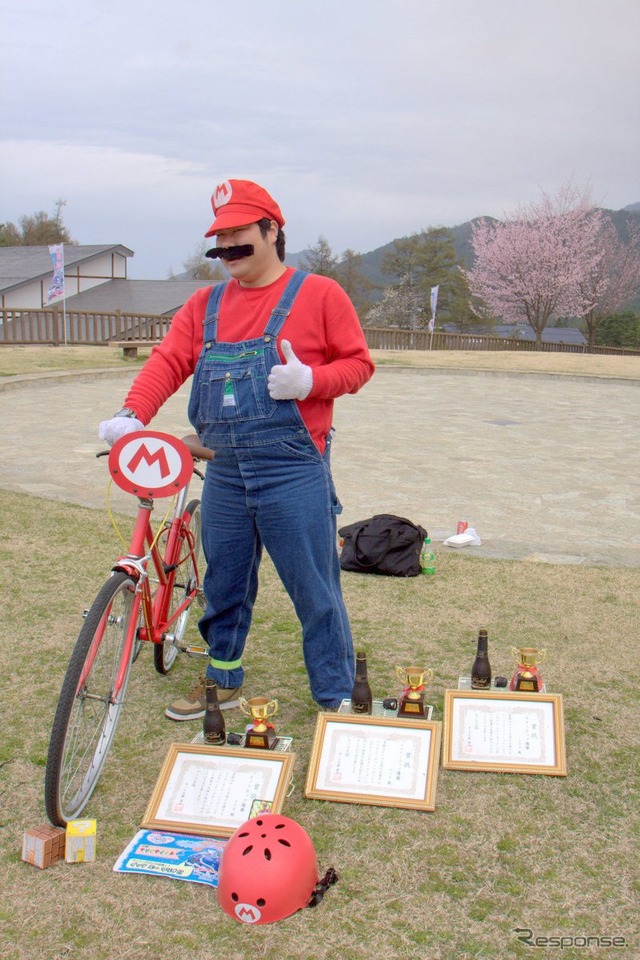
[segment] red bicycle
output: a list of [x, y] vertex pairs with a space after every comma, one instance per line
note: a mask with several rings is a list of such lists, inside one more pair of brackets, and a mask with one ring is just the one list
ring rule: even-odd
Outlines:
[[[158, 672], [165, 675], [174, 665], [178, 652], [206, 658], [206, 646], [185, 644], [184, 639], [190, 611], [195, 600], [204, 606], [200, 570], [200, 499], [189, 499], [189, 482], [194, 472], [202, 479], [194, 461], [213, 459], [213, 452], [201, 446], [194, 435], [179, 440], [164, 434], [147, 431], [129, 434], [100, 456], [108, 455], [111, 477], [122, 488], [138, 497], [138, 512], [127, 554], [118, 559], [88, 611], [67, 667], [53, 723], [45, 774], [45, 804], [50, 823], [62, 826], [81, 815], [95, 789], [108, 754], [124, 704], [131, 667], [145, 642], [153, 643], [154, 665]], [[155, 497], [176, 495], [165, 520], [154, 531], [151, 519]]]

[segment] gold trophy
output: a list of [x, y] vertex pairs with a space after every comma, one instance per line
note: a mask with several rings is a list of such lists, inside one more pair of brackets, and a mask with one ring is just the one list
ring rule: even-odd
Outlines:
[[541, 691], [543, 684], [542, 678], [538, 670], [538, 665], [546, 661], [546, 651], [530, 647], [516, 648], [512, 646], [511, 651], [516, 663], [516, 669], [509, 684], [509, 689], [513, 691], [530, 692], [536, 693]]
[[432, 681], [434, 673], [432, 669], [426, 669], [413, 666], [405, 668], [396, 667], [396, 676], [404, 685], [403, 693], [400, 699], [398, 709], [398, 716], [421, 718], [426, 716], [426, 709], [424, 699], [424, 692], [427, 685]]
[[251, 717], [252, 725], [247, 731], [244, 746], [263, 749], [270, 749], [275, 746], [276, 738], [274, 725], [268, 722], [268, 718], [274, 716], [279, 708], [277, 700], [269, 700], [265, 697], [258, 696], [247, 699], [240, 697], [239, 704], [242, 712]]

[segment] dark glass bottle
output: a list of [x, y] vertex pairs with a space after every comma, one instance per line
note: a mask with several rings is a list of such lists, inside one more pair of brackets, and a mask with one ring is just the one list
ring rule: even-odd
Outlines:
[[205, 743], [216, 745], [224, 744], [226, 739], [224, 718], [220, 709], [217, 692], [217, 685], [214, 681], [207, 680], [205, 685], [206, 701], [206, 706], [203, 721], [203, 730]]
[[356, 667], [355, 680], [351, 697], [351, 707], [353, 713], [364, 714], [372, 714], [372, 694], [368, 679], [366, 652], [356, 652]]
[[471, 689], [488, 689], [491, 685], [491, 669], [488, 654], [488, 635], [485, 629], [479, 630], [476, 657], [473, 664], [471, 674]]

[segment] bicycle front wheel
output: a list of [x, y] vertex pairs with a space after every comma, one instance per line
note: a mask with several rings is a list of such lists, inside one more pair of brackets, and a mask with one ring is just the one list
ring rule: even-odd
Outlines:
[[[172, 618], [181, 605], [185, 603], [194, 590], [198, 591], [197, 596], [201, 604], [203, 603], [200, 589], [199, 570], [201, 550], [201, 523], [200, 500], [194, 499], [189, 502], [182, 517], [183, 529], [183, 537], [178, 555], [172, 557], [165, 551], [163, 557], [166, 568], [175, 568], [167, 617], [168, 621]], [[168, 673], [174, 663], [185, 634], [192, 604], [188, 604], [168, 629], [169, 638], [165, 639], [160, 643], [154, 645], [154, 664], [157, 671], [162, 674]]]
[[102, 587], [87, 615], [69, 662], [54, 719], [45, 772], [45, 808], [51, 824], [63, 826], [78, 817], [88, 802], [96, 786], [111, 745], [123, 707], [136, 638], [130, 634], [137, 629], [136, 585], [129, 575], [123, 572], [115, 572]]

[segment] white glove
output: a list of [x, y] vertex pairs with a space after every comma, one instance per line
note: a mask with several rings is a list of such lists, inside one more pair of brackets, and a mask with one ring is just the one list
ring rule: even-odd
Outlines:
[[311, 367], [302, 363], [295, 354], [288, 340], [283, 340], [281, 344], [283, 354], [286, 361], [285, 365], [274, 365], [268, 377], [268, 391], [272, 399], [279, 400], [293, 399], [304, 400], [311, 391], [313, 384], [313, 373]]
[[99, 439], [105, 441], [111, 446], [124, 435], [145, 429], [144, 425], [136, 418], [126, 417], [114, 417], [110, 419], [100, 422], [98, 430]]

